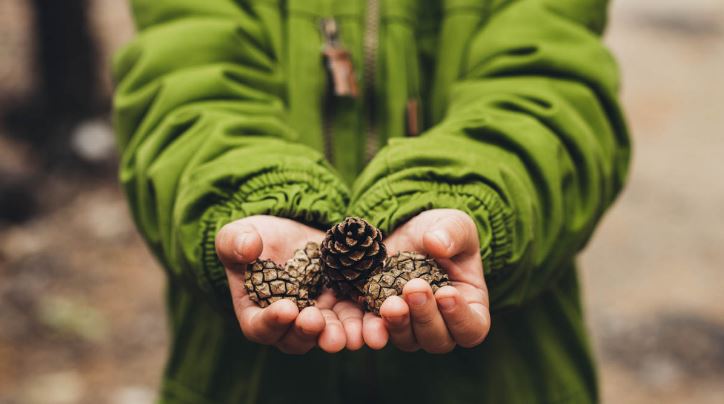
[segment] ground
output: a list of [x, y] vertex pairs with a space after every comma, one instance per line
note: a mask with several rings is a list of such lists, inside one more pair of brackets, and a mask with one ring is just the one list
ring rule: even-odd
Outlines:
[[[606, 217], [580, 259], [588, 320], [600, 366], [603, 403], [721, 403], [724, 392], [724, 308], [724, 230], [724, 154], [724, 4], [718, 0], [639, 0], [614, 2], [606, 41], [620, 62], [623, 75], [623, 101], [634, 139], [633, 169], [626, 190]], [[0, 126], [0, 166], [33, 173], [33, 186], [40, 197], [36, 216], [22, 224], [0, 224], [0, 403], [78, 403], [145, 404], [153, 401], [168, 344], [163, 313], [164, 276], [132, 226], [123, 197], [111, 173], [41, 172], [32, 150], [7, 137]], [[23, 0], [5, 0], [0, 3], [0, 112], [30, 88], [27, 15]], [[123, 1], [92, 0], [92, 15], [105, 60], [133, 34]], [[94, 130], [107, 132], [107, 124], [101, 123]]]

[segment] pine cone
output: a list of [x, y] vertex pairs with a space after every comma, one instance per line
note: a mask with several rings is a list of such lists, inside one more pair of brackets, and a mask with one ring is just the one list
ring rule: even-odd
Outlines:
[[315, 299], [320, 293], [323, 285], [320, 255], [320, 248], [319, 244], [312, 242], [308, 242], [303, 249], [296, 250], [294, 255], [285, 265], [284, 272], [299, 283], [299, 298], [304, 299]]
[[340, 296], [356, 298], [360, 296], [365, 281], [373, 272], [381, 268], [386, 256], [386, 248], [382, 241], [382, 232], [374, 226], [362, 219], [350, 217], [329, 229], [321, 247], [321, 253], [323, 270], [329, 284]]
[[379, 315], [379, 310], [385, 300], [390, 296], [401, 295], [405, 285], [410, 279], [421, 278], [430, 284], [434, 293], [441, 287], [451, 284], [447, 275], [435, 260], [419, 253], [409, 252], [401, 252], [393, 256], [389, 257], [386, 261], [383, 269], [369, 278], [363, 288], [365, 309]]
[[252, 301], [256, 302], [260, 307], [264, 308], [281, 299], [288, 299], [293, 301], [297, 305], [300, 310], [313, 304], [312, 300], [308, 298], [308, 292], [300, 288], [299, 280], [293, 277], [282, 268], [270, 260], [255, 260], [248, 268], [245, 274], [245, 286]]

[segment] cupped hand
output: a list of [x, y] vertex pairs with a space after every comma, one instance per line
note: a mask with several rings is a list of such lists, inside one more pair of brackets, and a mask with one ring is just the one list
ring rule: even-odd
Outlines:
[[457, 345], [464, 347], [473, 347], [481, 343], [487, 335], [491, 325], [487, 289], [484, 279], [476, 226], [470, 217], [462, 211], [450, 209], [435, 209], [421, 213], [398, 228], [384, 240], [390, 256], [398, 251], [415, 251], [430, 255], [446, 270], [452, 285], [440, 288], [434, 295], [428, 283], [420, 279], [410, 280], [405, 286], [401, 297], [395, 296], [388, 298], [379, 309], [381, 317], [370, 313], [365, 314], [363, 328], [364, 341], [372, 348], [382, 348], [389, 340], [402, 351], [415, 351], [419, 349], [432, 353], [447, 353]]
[[317, 346], [328, 353], [337, 352], [346, 347], [352, 350], [360, 349], [364, 343], [362, 337], [362, 310], [352, 302], [337, 300], [331, 290], [325, 290], [314, 307], [307, 307], [300, 312], [292, 301], [284, 299], [276, 302], [265, 308], [261, 308], [251, 300], [244, 285], [244, 272], [248, 264], [259, 258], [272, 260], [282, 266], [291, 257], [295, 250], [303, 247], [308, 241], [321, 242], [324, 236], [321, 231], [289, 219], [258, 215], [238, 220], [225, 225], [218, 233], [216, 239], [216, 251], [226, 271], [235, 313], [243, 334], [250, 340], [261, 344], [272, 345], [284, 352], [294, 354], [302, 354]]

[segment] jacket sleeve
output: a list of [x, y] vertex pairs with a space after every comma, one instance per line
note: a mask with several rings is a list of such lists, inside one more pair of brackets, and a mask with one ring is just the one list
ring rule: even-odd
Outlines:
[[606, 1], [520, 0], [506, 3], [495, 11], [471, 38], [462, 73], [450, 90], [446, 112], [442, 121], [418, 138], [395, 138], [367, 167], [353, 189], [351, 212], [369, 218], [387, 232], [421, 211], [436, 208], [457, 208], [469, 214], [477, 224], [485, 273], [493, 310], [520, 305], [550, 287], [566, 265], [585, 244], [604, 211], [612, 202], [624, 183], [630, 154], [628, 135], [616, 98], [618, 80], [615, 62], [601, 43], [600, 36], [605, 19]]
[[318, 227], [327, 226], [341, 219], [348, 201], [348, 191], [319, 153], [294, 141], [298, 137], [286, 120], [284, 74], [281, 68], [281, 29], [277, 9], [269, 2], [258, 2], [259, 6], [240, 6], [232, 0], [134, 0], [133, 9], [139, 33], [136, 39], [115, 56], [114, 73], [117, 86], [114, 102], [114, 125], [121, 152], [120, 179], [130, 204], [135, 222], [151, 248], [173, 278], [207, 297], [210, 302], [225, 306], [229, 303], [227, 278], [215, 254], [214, 239], [219, 228], [230, 221], [251, 215], [266, 214], [290, 218]]

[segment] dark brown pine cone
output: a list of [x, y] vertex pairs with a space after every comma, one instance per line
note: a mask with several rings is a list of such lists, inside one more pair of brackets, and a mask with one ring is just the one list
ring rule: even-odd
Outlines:
[[390, 296], [401, 295], [405, 285], [410, 279], [421, 278], [430, 284], [434, 293], [441, 287], [451, 284], [447, 275], [435, 260], [419, 253], [409, 252], [401, 252], [386, 259], [383, 269], [369, 278], [363, 288], [365, 309], [379, 315], [379, 310], [385, 300]]
[[365, 280], [374, 272], [380, 269], [386, 256], [386, 249], [382, 239], [382, 232], [374, 226], [360, 218], [350, 217], [329, 229], [321, 246], [322, 268], [330, 286], [336, 291], [339, 296], [355, 298], [360, 296]]
[[303, 249], [296, 250], [294, 255], [285, 265], [284, 272], [299, 283], [299, 298], [304, 299], [315, 299], [320, 293], [323, 285], [320, 255], [320, 247], [318, 243], [308, 242]]
[[300, 289], [299, 280], [293, 277], [282, 268], [270, 260], [255, 260], [248, 268], [245, 274], [245, 286], [252, 301], [256, 302], [260, 307], [264, 308], [281, 299], [288, 299], [293, 301], [297, 305], [300, 310], [313, 304], [312, 300], [308, 298], [308, 291]]

